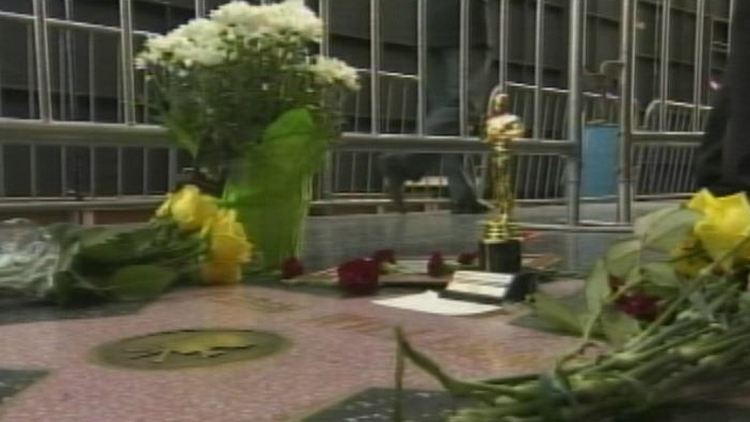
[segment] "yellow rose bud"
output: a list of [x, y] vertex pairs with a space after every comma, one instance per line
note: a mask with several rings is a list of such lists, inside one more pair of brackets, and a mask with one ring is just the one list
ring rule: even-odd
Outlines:
[[165, 200], [157, 210], [155, 214], [156, 218], [165, 218], [169, 217], [171, 213], [171, 209], [173, 201], [173, 194], [169, 193]]
[[249, 261], [252, 250], [252, 247], [246, 236], [243, 226], [236, 221], [236, 213], [232, 210], [220, 210], [210, 224], [209, 240], [211, 261], [220, 262], [245, 263]]
[[703, 189], [696, 194], [695, 194], [687, 204], [687, 208], [704, 214], [717, 205], [718, 201], [716, 197], [714, 197], [708, 189]]
[[[700, 242], [708, 255], [715, 260], [719, 259], [732, 250], [750, 234], [750, 204], [744, 193], [717, 198], [706, 191], [702, 191], [690, 202], [695, 208], [704, 214], [703, 218], [697, 222], [694, 228], [694, 234]], [[738, 249], [736, 257], [741, 258], [750, 257], [750, 243]]]
[[214, 261], [204, 263], [201, 268], [201, 276], [203, 281], [208, 284], [234, 284], [239, 282], [242, 278], [242, 274], [240, 265], [231, 263], [213, 262]]
[[173, 195], [170, 208], [172, 218], [179, 226], [182, 230], [189, 231], [194, 231], [203, 227], [213, 219], [217, 212], [216, 200], [210, 196], [201, 194], [199, 189], [192, 185], [188, 185]]

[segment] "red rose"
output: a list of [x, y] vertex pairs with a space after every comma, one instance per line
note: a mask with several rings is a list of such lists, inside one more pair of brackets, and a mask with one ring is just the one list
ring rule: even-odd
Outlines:
[[427, 271], [428, 275], [435, 278], [445, 276], [450, 271], [446, 265], [442, 255], [440, 252], [433, 252], [427, 264]]
[[463, 253], [458, 256], [457, 261], [460, 265], [466, 266], [473, 265], [478, 258], [478, 254], [476, 253]]
[[295, 257], [291, 257], [284, 261], [281, 268], [282, 274], [282, 279], [291, 279], [304, 274], [304, 269], [303, 265], [301, 261]]
[[649, 321], [654, 319], [660, 314], [659, 299], [660, 298], [643, 293], [638, 292], [627, 294], [619, 299], [616, 303], [616, 308], [622, 312], [640, 320], [644, 320]]
[[382, 249], [374, 252], [372, 258], [379, 266], [386, 263], [391, 264], [396, 264], [395, 251], [392, 249]]
[[360, 258], [342, 264], [337, 268], [339, 286], [348, 293], [354, 295], [366, 295], [374, 293], [379, 288], [379, 277], [380, 269], [378, 263], [374, 260], [370, 258]]

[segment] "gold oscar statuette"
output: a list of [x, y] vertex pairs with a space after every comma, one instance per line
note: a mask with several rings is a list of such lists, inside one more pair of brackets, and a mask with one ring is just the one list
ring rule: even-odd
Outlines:
[[480, 243], [482, 262], [482, 267], [486, 270], [494, 272], [515, 272], [520, 271], [521, 261], [520, 241], [517, 237], [517, 233], [512, 223], [512, 218], [515, 199], [514, 188], [512, 178], [512, 153], [510, 145], [514, 140], [523, 137], [525, 130], [524, 126], [519, 117], [509, 112], [509, 96], [497, 88], [492, 94], [488, 103], [484, 137], [483, 141], [490, 145], [492, 149], [492, 160], [490, 171], [493, 189], [493, 200], [494, 209], [487, 220], [483, 222], [482, 238]]

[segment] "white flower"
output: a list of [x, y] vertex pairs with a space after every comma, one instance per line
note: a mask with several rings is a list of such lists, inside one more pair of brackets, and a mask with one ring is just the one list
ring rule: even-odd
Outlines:
[[[259, 49], [290, 49], [304, 48], [308, 42], [321, 42], [323, 31], [323, 23], [314, 13], [298, 0], [275, 4], [255, 6], [243, 1], [234, 0], [211, 12], [210, 19], [195, 19], [165, 35], [152, 38], [146, 41], [145, 50], [136, 58], [136, 64], [140, 69], [151, 65], [169, 67], [215, 66], [241, 57]], [[239, 46], [244, 45], [248, 46], [248, 51], [243, 51]]]
[[175, 32], [162, 36], [151, 37], [145, 42], [145, 51], [138, 56], [137, 61], [139, 66], [144, 66], [149, 64], [158, 65], [163, 65], [168, 63], [173, 56], [175, 52], [188, 46], [189, 42], [187, 38], [181, 36]]
[[220, 7], [211, 13], [211, 20], [230, 27], [239, 36], [249, 39], [261, 37], [280, 38], [295, 36], [304, 41], [318, 42], [322, 39], [323, 27], [322, 21], [308, 8], [301, 3], [297, 1], [266, 5], [252, 6], [245, 2], [235, 0]]
[[342, 61], [334, 58], [319, 56], [312, 65], [307, 66], [308, 70], [312, 72], [317, 82], [323, 85], [341, 85], [351, 90], [355, 90], [359, 89], [359, 83], [357, 71]]
[[207, 66], [219, 65], [227, 59], [227, 46], [222, 37], [226, 31], [222, 25], [206, 19], [197, 19], [179, 27], [167, 35], [151, 38], [146, 43], [146, 48], [137, 59], [137, 66], [144, 67], [150, 64], [161, 65], [177, 64], [188, 67], [197, 64]]
[[181, 26], [175, 30], [176, 33], [193, 41], [217, 40], [220, 39], [225, 27], [217, 22], [202, 18], [199, 19], [195, 19]]

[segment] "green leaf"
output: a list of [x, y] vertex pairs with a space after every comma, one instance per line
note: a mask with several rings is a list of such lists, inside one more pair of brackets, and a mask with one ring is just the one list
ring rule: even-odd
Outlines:
[[659, 221], [673, 213], [680, 210], [682, 206], [676, 205], [674, 206], [664, 207], [636, 219], [634, 226], [634, 233], [637, 237], [644, 238], [652, 229], [656, 227]]
[[117, 271], [108, 279], [106, 288], [116, 299], [128, 301], [135, 300], [144, 300], [156, 297], [162, 293], [176, 278], [176, 272], [168, 268], [152, 265], [135, 265], [122, 268]]
[[131, 232], [135, 229], [131, 227], [105, 227], [97, 226], [99, 227], [86, 228], [80, 232], [80, 240], [82, 248], [93, 248], [110, 241], [125, 233]]
[[97, 303], [103, 300], [100, 290], [85, 278], [77, 274], [73, 271], [61, 271], [55, 274], [54, 288], [50, 293], [50, 298], [56, 302], [59, 306], [78, 306]]
[[541, 292], [537, 292], [532, 297], [531, 306], [538, 316], [558, 329], [564, 332], [578, 335], [582, 334], [584, 328], [583, 319], [573, 310], [559, 301]]
[[603, 305], [606, 299], [610, 294], [611, 290], [609, 284], [609, 274], [603, 261], [600, 260], [596, 262], [592, 271], [586, 280], [584, 289], [587, 307], [588, 312], [593, 315], [597, 314]]
[[645, 217], [647, 221], [642, 223], [638, 231], [642, 240], [644, 248], [649, 248], [668, 252], [672, 250], [681, 243], [690, 232], [695, 224], [702, 215], [687, 208], [679, 207], [677, 208], [668, 208], [668, 212], [664, 210]]
[[602, 329], [605, 336], [610, 343], [617, 347], [624, 345], [629, 339], [636, 335], [642, 330], [637, 320], [628, 315], [607, 306], [602, 313], [601, 320]]
[[607, 251], [604, 258], [607, 271], [612, 275], [621, 278], [626, 277], [631, 270], [638, 265], [642, 249], [642, 245], [640, 239], [628, 239], [630, 240], [621, 241], [611, 246]]
[[180, 147], [189, 152], [191, 156], [196, 157], [198, 150], [198, 143], [190, 130], [186, 130], [180, 122], [176, 119], [167, 114], [163, 114], [163, 122], [172, 136], [173, 141]]
[[674, 266], [666, 262], [653, 262], [645, 265], [642, 268], [644, 276], [650, 283], [663, 287], [678, 288], [681, 283], [674, 270]]

